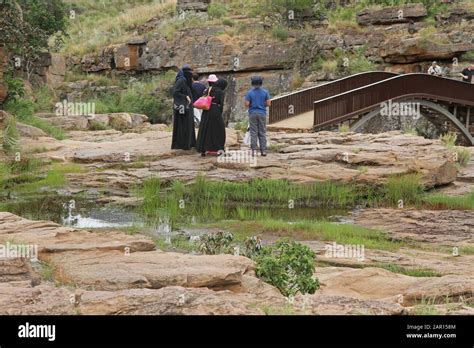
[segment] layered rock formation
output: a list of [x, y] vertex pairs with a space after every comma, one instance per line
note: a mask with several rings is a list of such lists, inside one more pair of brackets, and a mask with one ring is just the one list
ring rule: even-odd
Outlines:
[[148, 117], [146, 115], [131, 113], [121, 113], [99, 114], [90, 114], [67, 116], [46, 113], [36, 114], [41, 118], [42, 118], [48, 121], [52, 124], [68, 131], [75, 130], [83, 130], [94, 129], [94, 127], [108, 128], [121, 130], [130, 129], [141, 126], [148, 121]]
[[[62, 227], [52, 222], [27, 220], [9, 213], [0, 213], [0, 245], [19, 239], [24, 246], [38, 245], [40, 263], [21, 258], [11, 257], [0, 259], [0, 314], [75, 314], [96, 315], [139, 314], [143, 315], [178, 314], [250, 315], [256, 314], [406, 314], [424, 299], [438, 303], [455, 302], [448, 311], [467, 311], [461, 303], [472, 300], [474, 281], [472, 275], [447, 275], [439, 277], [413, 277], [393, 273], [379, 268], [317, 267], [316, 272], [322, 287], [315, 295], [298, 295], [289, 302], [274, 288], [255, 277], [253, 261], [243, 257], [230, 255], [203, 256], [165, 252], [154, 249], [154, 243], [147, 237], [138, 235], [132, 236], [117, 232], [91, 232]], [[46, 273], [52, 279], [44, 279]]]
[[448, 245], [455, 247], [474, 243], [474, 215], [472, 211], [454, 210], [444, 210], [384, 209], [380, 208], [356, 212], [353, 216], [355, 222], [363, 226], [373, 228], [382, 228], [390, 234], [393, 238], [402, 240], [407, 238], [425, 243], [434, 243]]
[[[337, 33], [324, 27], [305, 28], [305, 32], [294, 33], [284, 43], [268, 36], [263, 40], [255, 40], [248, 34], [228, 34], [226, 25], [219, 24], [186, 28], [177, 31], [171, 40], [152, 34], [161, 20], [150, 21], [139, 30], [143, 36], [129, 42], [103, 48], [98, 52], [85, 55], [79, 59], [70, 59], [70, 68], [79, 68], [86, 72], [104, 73], [110, 71], [126, 74], [161, 71], [172, 69], [177, 70], [185, 64], [191, 64], [196, 72], [203, 74], [217, 73], [230, 81], [227, 92], [225, 119], [234, 121], [241, 119], [246, 115], [241, 101], [249, 86], [249, 76], [256, 72], [264, 77], [265, 83], [273, 96], [300, 86], [296, 71], [305, 73], [317, 58], [333, 60], [337, 48], [347, 54], [363, 48], [365, 57], [370, 61], [381, 65], [380, 70], [386, 69], [399, 72], [425, 72], [431, 60], [445, 60], [451, 70], [447, 72], [455, 76], [461, 66], [452, 66], [450, 59], [461, 57], [463, 53], [474, 49], [471, 38], [474, 28], [471, 23], [469, 10], [460, 8], [442, 18], [438, 17], [439, 27], [435, 35], [418, 34], [422, 30], [431, 30], [430, 25], [422, 21], [427, 15], [427, 10], [421, 3], [403, 6], [389, 7], [382, 10], [364, 10], [356, 16], [360, 27], [356, 29], [349, 27], [338, 28]], [[255, 19], [235, 17], [236, 26], [240, 25], [250, 32], [263, 32], [268, 29], [266, 24]], [[463, 28], [443, 28], [445, 22], [454, 23], [462, 17]], [[334, 74], [315, 72], [315, 80], [337, 78]], [[194, 6], [197, 1], [184, 1], [177, 6]], [[314, 81], [310, 75], [307, 86]]]
[[391, 7], [384, 7], [383, 9], [377, 10], [365, 9], [357, 14], [357, 23], [364, 26], [374, 24], [380, 25], [398, 23], [407, 23], [411, 21], [417, 21], [422, 19], [427, 16], [427, 11], [424, 5], [420, 3], [410, 5]]
[[177, 8], [178, 12], [185, 11], [207, 11], [208, 7], [210, 3], [210, 0], [178, 0], [177, 3]]
[[[366, 134], [325, 132], [296, 134], [276, 133], [269, 133], [270, 144], [279, 150], [266, 158], [260, 157], [250, 161], [250, 156], [223, 161], [215, 157], [200, 158], [197, 162], [195, 152], [170, 150], [171, 134], [163, 125], [146, 125], [131, 132], [125, 133], [113, 130], [83, 132], [79, 131], [71, 132], [69, 139], [59, 141], [49, 138], [31, 139], [25, 138], [21, 140], [25, 149], [42, 146], [49, 150], [39, 155], [54, 160], [89, 163], [91, 172], [80, 174], [71, 174], [72, 182], [90, 187], [109, 187], [124, 188], [150, 177], [159, 175], [163, 181], [177, 179], [191, 181], [202, 172], [210, 179], [237, 181], [249, 180], [255, 177], [274, 178], [306, 183], [329, 180], [338, 182], [380, 185], [393, 175], [401, 175], [417, 172], [421, 174], [422, 182], [428, 187], [448, 184], [456, 179], [457, 172], [453, 161], [454, 157], [453, 152], [442, 146], [439, 140], [428, 140], [418, 136], [403, 135], [398, 132], [375, 134]], [[227, 146], [234, 149], [238, 147], [237, 136], [234, 130], [227, 129]], [[146, 161], [146, 165], [139, 168], [113, 169], [118, 164], [131, 164], [139, 160]], [[97, 167], [108, 170], [95, 171]], [[244, 156], [246, 152], [245, 148], [240, 154]]]

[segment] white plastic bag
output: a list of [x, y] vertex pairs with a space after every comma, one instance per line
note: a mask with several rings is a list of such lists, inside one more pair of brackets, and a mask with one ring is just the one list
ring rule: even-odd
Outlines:
[[244, 136], [243, 140], [243, 144], [247, 146], [250, 146], [251, 142], [250, 132], [248, 129]]
[[195, 108], [194, 109], [194, 120], [196, 125], [199, 126], [200, 122], [201, 122], [202, 110]]

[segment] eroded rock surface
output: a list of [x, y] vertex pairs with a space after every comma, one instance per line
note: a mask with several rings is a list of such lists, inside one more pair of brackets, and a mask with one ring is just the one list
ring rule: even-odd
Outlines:
[[[275, 288], [254, 277], [254, 262], [244, 257], [229, 255], [197, 255], [166, 252], [155, 250], [152, 242], [146, 237], [138, 235], [131, 236], [118, 232], [91, 232], [62, 227], [52, 222], [26, 220], [9, 213], [0, 213], [0, 244], [14, 239], [23, 244], [38, 244], [40, 264], [19, 258], [0, 260], [0, 314], [218, 314], [222, 315], [275, 314], [402, 314], [415, 311], [414, 307], [425, 298], [437, 303], [448, 300], [458, 302], [455, 313], [465, 313], [467, 307], [460, 301], [471, 301], [474, 288], [474, 280], [471, 274], [449, 274], [449, 267], [442, 277], [414, 277], [393, 273], [379, 268], [317, 267], [316, 272], [322, 287], [315, 295], [297, 295], [290, 304]], [[52, 269], [55, 284], [48, 280], [38, 278], [37, 270], [46, 265]], [[383, 255], [377, 253], [378, 261], [391, 256], [394, 263], [396, 253]]]
[[[247, 181], [257, 176], [262, 178], [287, 179], [294, 182], [305, 183], [330, 180], [336, 182], [381, 185], [391, 176], [419, 172], [425, 185], [429, 187], [451, 183], [456, 179], [456, 169], [453, 161], [454, 155], [437, 140], [429, 140], [419, 137], [392, 132], [376, 134], [339, 133], [329, 132], [307, 133], [299, 134], [269, 133], [269, 141], [278, 149], [267, 157], [249, 158], [246, 147], [240, 152], [241, 160], [222, 161], [212, 155], [202, 158], [194, 151], [170, 150], [171, 133], [165, 130], [162, 125], [147, 125], [126, 134], [115, 130], [87, 132], [71, 132], [70, 139], [59, 141], [50, 138], [30, 139], [22, 139], [26, 148], [40, 145], [50, 150], [39, 155], [54, 160], [71, 161], [85, 163], [89, 169], [86, 173], [70, 174], [72, 184], [103, 189], [105, 183], [107, 188], [127, 188], [148, 178], [158, 176], [165, 182], [174, 179], [179, 179], [186, 182], [191, 181], [199, 174], [205, 174], [210, 180]], [[227, 130], [227, 145], [231, 149], [239, 149], [238, 137], [235, 131]], [[129, 168], [117, 168], [117, 165], [124, 166]], [[140, 166], [132, 166], [138, 162]]]
[[401, 274], [396, 274], [380, 268], [372, 268], [356, 269], [346, 268], [324, 267], [317, 270], [322, 287], [320, 293], [327, 295], [334, 295], [354, 297], [360, 299], [380, 300], [402, 304], [406, 306], [428, 299], [435, 302], [446, 302], [448, 299], [457, 300], [461, 297], [468, 300], [472, 299], [474, 292], [474, 279], [469, 277], [450, 275], [439, 277], [412, 277]]
[[394, 239], [402, 239], [407, 238], [426, 243], [433, 243], [445, 245], [458, 246], [465, 244], [474, 243], [474, 214], [472, 211], [454, 210], [431, 210], [397, 209], [382, 208], [378, 209], [370, 209], [358, 211], [352, 215], [356, 224], [366, 227], [381, 229], [388, 232]]

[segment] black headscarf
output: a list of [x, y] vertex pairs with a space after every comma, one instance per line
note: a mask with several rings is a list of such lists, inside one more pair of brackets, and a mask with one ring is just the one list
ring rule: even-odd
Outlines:
[[192, 76], [193, 78], [193, 72], [191, 68], [186, 67], [182, 69], [183, 75], [186, 80], [187, 85], [191, 88], [192, 88], [193, 81]]
[[221, 78], [216, 82], [215, 82], [214, 86], [221, 89], [223, 91], [225, 90], [228, 84], [227, 80]]

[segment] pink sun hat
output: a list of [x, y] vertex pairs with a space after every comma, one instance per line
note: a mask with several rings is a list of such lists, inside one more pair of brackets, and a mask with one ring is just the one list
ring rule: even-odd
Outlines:
[[213, 74], [209, 75], [209, 76], [207, 80], [209, 82], [213, 82], [213, 83], [218, 81], [218, 77], [214, 74]]

